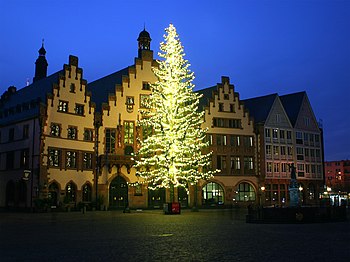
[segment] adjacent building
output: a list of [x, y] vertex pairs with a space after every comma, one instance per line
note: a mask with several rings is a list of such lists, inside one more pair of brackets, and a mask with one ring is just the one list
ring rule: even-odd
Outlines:
[[[90, 83], [85, 80], [76, 56], [71, 56], [62, 69], [48, 76], [44, 45], [39, 50], [33, 83], [19, 90], [11, 86], [0, 98], [0, 207], [32, 207], [42, 205], [69, 208], [87, 205], [111, 209], [122, 208], [161, 208], [170, 198], [169, 190], [149, 190], [146, 183], [137, 176], [133, 165], [132, 154], [140, 148], [140, 141], [148, 133], [137, 124], [140, 117], [139, 110], [145, 108], [145, 103], [151, 93], [151, 84], [157, 80], [152, 70], [159, 65], [153, 57], [150, 34], [145, 29], [138, 36], [138, 54], [133, 64]], [[283, 205], [288, 202], [289, 164], [293, 163], [297, 168], [303, 203], [313, 203], [317, 200], [320, 188], [323, 184], [322, 161], [322, 135], [305, 92], [282, 96], [276, 94], [242, 101], [228, 77], [222, 77], [220, 84], [197, 91], [202, 95], [200, 104], [205, 113], [202, 127], [207, 129], [208, 149], [212, 151], [212, 168], [221, 170], [209, 181], [199, 181], [197, 185], [178, 189], [175, 194], [183, 207], [201, 206], [206, 207], [258, 204], [276, 204]]]

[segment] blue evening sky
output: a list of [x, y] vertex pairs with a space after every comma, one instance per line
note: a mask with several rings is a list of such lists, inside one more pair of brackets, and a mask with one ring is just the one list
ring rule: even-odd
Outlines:
[[165, 28], [171, 23], [175, 24], [185, 49], [186, 55], [196, 76], [195, 82], [197, 90], [211, 86], [221, 81], [221, 76], [228, 76], [242, 99], [276, 93], [282, 95], [306, 90], [317, 119], [322, 119], [325, 137], [325, 160], [350, 159], [350, 108], [350, 1], [328, 0], [241, 0], [192, 1], [188, 0], [159, 1], [153, 0], [141, 1], [39, 0], [0, 0], [0, 95], [11, 85], [15, 85], [18, 89], [24, 87], [27, 79], [32, 80], [34, 73], [34, 65], [43, 37], [45, 41], [46, 56], [49, 64], [48, 75], [62, 69], [64, 63], [68, 63], [68, 56], [72, 54], [79, 57], [79, 66], [83, 68], [84, 78], [90, 82], [132, 64], [137, 54], [137, 37], [145, 25], [152, 38], [151, 48], [157, 53]]

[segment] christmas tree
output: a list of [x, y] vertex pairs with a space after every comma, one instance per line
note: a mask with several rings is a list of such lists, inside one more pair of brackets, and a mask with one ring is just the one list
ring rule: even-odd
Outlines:
[[189, 68], [190, 64], [184, 58], [184, 49], [174, 26], [170, 24], [165, 30], [164, 41], [160, 45], [160, 50], [158, 54], [161, 59], [158, 67], [153, 70], [159, 81], [152, 85], [152, 93], [146, 104], [149, 109], [141, 111], [142, 119], [139, 123], [142, 127], [144, 135], [140, 149], [135, 158], [137, 175], [145, 179], [150, 189], [163, 188], [170, 188], [172, 201], [174, 197], [173, 191], [174, 187], [186, 187], [196, 184], [199, 179], [210, 179], [215, 171], [207, 170], [211, 162], [211, 153], [205, 152], [208, 145], [205, 141], [206, 131], [201, 128], [204, 112], [200, 112], [198, 107], [201, 95], [193, 91], [194, 86], [193, 81], [194, 75]]

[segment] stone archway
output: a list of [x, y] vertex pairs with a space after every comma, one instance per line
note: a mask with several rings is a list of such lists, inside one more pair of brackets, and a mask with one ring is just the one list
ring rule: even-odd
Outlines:
[[121, 176], [116, 176], [111, 182], [109, 188], [109, 208], [112, 209], [124, 208], [128, 206], [128, 188], [126, 180]]

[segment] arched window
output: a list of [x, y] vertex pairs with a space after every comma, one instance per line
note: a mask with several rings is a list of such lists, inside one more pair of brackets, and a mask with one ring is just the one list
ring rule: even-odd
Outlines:
[[256, 197], [256, 194], [254, 189], [253, 186], [248, 183], [243, 182], [245, 183], [239, 183], [237, 197], [236, 201], [240, 201], [244, 202], [251, 201], [255, 201]]
[[76, 185], [73, 183], [71, 182], [67, 184], [66, 189], [66, 200], [69, 202], [75, 202], [76, 200]]
[[214, 206], [215, 205], [220, 205], [224, 204], [224, 192], [222, 187], [218, 184], [213, 182], [209, 182], [203, 187], [202, 192], [203, 204], [206, 205]]
[[55, 206], [59, 204], [58, 202], [59, 192], [59, 188], [56, 182], [54, 182], [50, 184], [49, 187], [48, 197], [50, 201], [51, 205]]
[[88, 184], [83, 185], [82, 192], [82, 200], [85, 202], [90, 202], [92, 199], [92, 189], [91, 185], [87, 183]]

